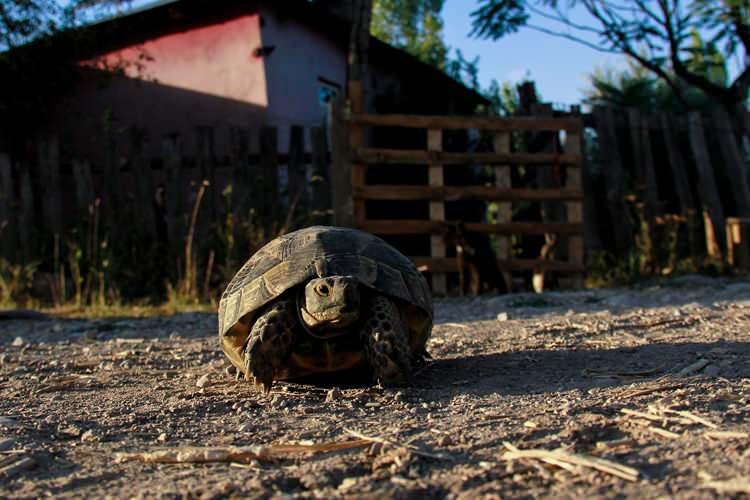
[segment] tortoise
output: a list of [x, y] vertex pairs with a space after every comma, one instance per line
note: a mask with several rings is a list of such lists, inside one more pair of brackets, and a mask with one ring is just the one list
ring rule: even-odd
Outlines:
[[254, 254], [235, 275], [222, 295], [219, 307], [219, 332], [221, 347], [240, 375], [260, 386], [264, 392], [269, 392], [274, 380], [287, 380], [310, 375], [360, 369], [369, 370], [374, 382], [387, 386], [408, 385], [414, 368], [428, 357], [425, 347], [431, 332], [433, 320], [432, 298], [426, 280], [409, 259], [378, 237], [356, 229], [324, 226], [312, 226], [289, 233], [272, 240]]

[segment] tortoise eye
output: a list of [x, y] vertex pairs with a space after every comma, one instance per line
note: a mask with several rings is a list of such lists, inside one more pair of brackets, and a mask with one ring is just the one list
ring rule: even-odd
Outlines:
[[328, 296], [330, 290], [326, 284], [322, 284], [318, 286], [315, 289], [318, 294], [322, 296]]

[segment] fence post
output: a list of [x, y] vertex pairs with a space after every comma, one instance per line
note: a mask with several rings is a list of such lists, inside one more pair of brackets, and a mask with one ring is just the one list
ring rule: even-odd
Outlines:
[[[564, 189], [571, 191], [583, 191], [583, 161], [580, 159], [575, 165], [571, 165], [567, 168]], [[570, 235], [568, 238], [568, 260], [571, 264], [580, 265], [584, 265], [584, 244], [582, 235]], [[584, 223], [583, 212], [583, 203], [579, 201], [566, 202], [567, 223]], [[574, 131], [566, 131], [566, 140], [565, 151], [569, 153], [581, 155], [582, 150], [581, 145], [582, 138], [579, 130]], [[583, 275], [579, 272], [575, 272], [571, 278], [571, 284], [573, 288], [583, 288]], [[586, 194], [584, 191], [584, 198]]]
[[688, 114], [688, 126], [690, 138], [690, 143], [698, 175], [698, 185], [703, 211], [707, 253], [711, 258], [721, 258], [721, 248], [719, 242], [726, 242], [724, 214], [706, 144], [700, 112], [694, 111]]
[[[553, 163], [536, 168], [536, 175], [539, 188], [546, 189], [561, 189], [561, 167]], [[554, 233], [544, 233], [544, 243], [540, 249], [539, 260], [553, 260], [556, 254], [564, 253], [557, 251], [569, 240]], [[540, 132], [533, 135], [529, 143], [536, 143], [535, 151], [529, 149], [529, 153], [534, 152], [558, 153], [557, 131], [553, 132]], [[551, 201], [541, 202], [541, 222], [560, 222], [564, 221], [563, 205], [559, 202]], [[532, 285], [535, 292], [542, 293], [545, 286], [545, 276], [550, 277], [544, 270], [544, 266], [534, 270], [532, 277]], [[554, 113], [551, 104], [537, 104], [531, 104], [532, 116], [545, 117], [553, 117]]]
[[343, 102], [341, 98], [332, 99], [331, 118], [331, 176], [333, 216], [333, 223], [337, 226], [350, 227], [354, 226], [353, 185], [353, 177], [349, 146], [349, 122], [344, 119], [344, 113]]
[[[444, 258], [446, 255], [446, 246], [444, 238], [444, 234], [432, 235], [431, 236], [431, 257], [436, 258]], [[444, 185], [444, 177], [443, 166], [439, 164], [430, 164], [429, 169], [429, 185], [441, 187]], [[432, 292], [438, 295], [444, 295], [447, 291], [447, 283], [445, 273], [432, 272]], [[445, 220], [445, 208], [444, 201], [429, 201], [429, 210], [430, 220], [444, 222]], [[442, 129], [428, 129], [428, 151], [442, 151]]]
[[[511, 273], [507, 268], [510, 262], [511, 256], [511, 240], [509, 236], [505, 234], [499, 234], [497, 237], [497, 257], [502, 262], [501, 269], [506, 288], [510, 292], [512, 289], [512, 278]], [[494, 167], [495, 181], [495, 187], [502, 189], [511, 189], [512, 185], [511, 166], [506, 164], [504, 165], [498, 165]], [[493, 148], [495, 153], [501, 153], [505, 154], [511, 152], [511, 132], [499, 132], [494, 135], [493, 142]], [[507, 224], [511, 222], [512, 218], [512, 203], [509, 201], [497, 202], [497, 218], [496, 222], [499, 224]]]
[[728, 264], [737, 270], [744, 272], [750, 271], [750, 218], [728, 217], [726, 220], [727, 244], [727, 260]]

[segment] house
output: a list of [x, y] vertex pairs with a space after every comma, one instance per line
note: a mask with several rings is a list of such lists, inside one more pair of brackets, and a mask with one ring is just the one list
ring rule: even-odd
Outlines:
[[[115, 132], [136, 129], [142, 136], [146, 156], [160, 155], [165, 140], [178, 142], [181, 149], [189, 153], [199, 148], [199, 129], [213, 129], [212, 148], [219, 157], [230, 148], [228, 128], [276, 126], [280, 153], [288, 150], [290, 125], [319, 126], [324, 123], [330, 97], [345, 90], [349, 23], [326, 8], [303, 0], [252, 1], [161, 0], [89, 27], [91, 43], [77, 54], [81, 65], [91, 73], [58, 110], [54, 123], [73, 155], [92, 159], [93, 165], [103, 161], [106, 147], [128, 150], [129, 134]], [[427, 114], [469, 114], [485, 99], [435, 68], [375, 38], [370, 45], [370, 93], [365, 105], [368, 111], [381, 113], [404, 112]], [[258, 145], [251, 142], [249, 150], [257, 152]]]

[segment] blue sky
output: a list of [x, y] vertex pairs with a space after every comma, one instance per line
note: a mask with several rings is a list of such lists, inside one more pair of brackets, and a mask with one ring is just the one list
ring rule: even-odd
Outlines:
[[[587, 74], [592, 72], [596, 65], [608, 65], [616, 67], [625, 67], [624, 57], [602, 53], [574, 42], [525, 29], [496, 41], [468, 38], [471, 27], [470, 13], [476, 8], [477, 0], [446, 0], [442, 14], [444, 22], [445, 41], [452, 48], [460, 49], [467, 60], [480, 55], [479, 74], [481, 85], [485, 88], [493, 77], [501, 82], [506, 81], [516, 82], [527, 77], [536, 82], [537, 90], [544, 102], [575, 104], [580, 102], [583, 88], [587, 87]], [[582, 12], [577, 12], [577, 19], [585, 21], [588, 16]], [[544, 24], [537, 19], [531, 19], [538, 24]]]

